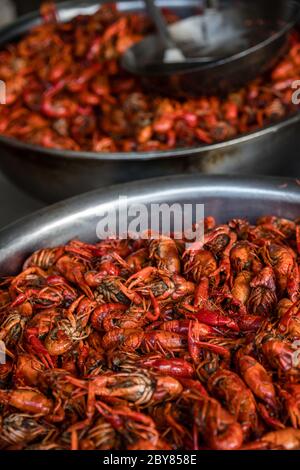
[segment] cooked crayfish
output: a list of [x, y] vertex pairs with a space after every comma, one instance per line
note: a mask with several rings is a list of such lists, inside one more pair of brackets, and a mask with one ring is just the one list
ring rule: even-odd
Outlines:
[[[232, 138], [242, 133], [247, 133], [297, 112], [298, 107], [292, 100], [292, 84], [299, 78], [300, 64], [299, 33], [295, 30], [290, 36], [290, 47], [285, 55], [268, 74], [262, 76], [242, 88], [224, 96], [189, 96], [179, 87], [179, 95], [168, 93], [167, 87], [162, 95], [148, 89], [142, 80], [124, 72], [120, 60], [125, 50], [154, 30], [152, 24], [145, 15], [123, 12], [114, 4], [104, 4], [95, 14], [80, 16], [61, 24], [53, 2], [48, 2], [41, 8], [42, 24], [35, 27], [15, 43], [7, 45], [0, 53], [0, 79], [7, 84], [6, 105], [0, 108], [0, 133], [43, 147], [79, 151], [110, 152], [155, 151], [208, 144]], [[151, 245], [150, 254], [152, 260], [158, 256], [161, 260], [160, 266], [178, 273], [180, 264], [173, 241], [161, 240], [158, 248], [156, 239]], [[36, 263], [44, 267], [54, 262], [59, 250], [38, 254], [26, 264]], [[260, 223], [278, 232], [285, 229], [284, 218], [266, 217]], [[188, 269], [194, 267], [194, 274], [198, 277], [202, 261], [197, 254]], [[177, 17], [168, 10], [163, 10], [168, 22], [176, 21]], [[227, 254], [223, 260], [222, 269], [225, 273], [228, 261]]]

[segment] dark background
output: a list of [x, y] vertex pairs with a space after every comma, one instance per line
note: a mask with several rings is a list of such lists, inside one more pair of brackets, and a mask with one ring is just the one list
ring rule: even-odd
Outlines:
[[[43, 1], [41, 0], [14, 0], [14, 2], [17, 8], [18, 15], [23, 15], [21, 14], [27, 13], [32, 11], [37, 10]], [[0, 0], [0, 4], [1, 2], [1, 0]]]

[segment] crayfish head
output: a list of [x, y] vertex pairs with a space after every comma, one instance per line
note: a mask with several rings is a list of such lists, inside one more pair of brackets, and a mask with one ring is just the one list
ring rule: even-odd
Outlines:
[[131, 369], [136, 368], [136, 362], [138, 361], [139, 357], [136, 353], [132, 352], [124, 351], [115, 350], [117, 351], [108, 351], [107, 355], [108, 367], [114, 371], [124, 371], [122, 372], [133, 370]]
[[40, 423], [35, 419], [30, 417], [23, 414], [14, 413], [6, 416], [2, 419], [2, 423], [0, 425], [1, 432], [0, 443], [0, 449], [4, 449], [7, 447], [20, 444], [24, 446], [24, 445], [29, 443], [35, 440], [39, 437], [44, 436], [48, 433], [51, 428], [49, 425]]
[[95, 290], [95, 300], [98, 302], [104, 301], [107, 302], [115, 302], [124, 304], [129, 306], [130, 301], [122, 291], [120, 288], [120, 283], [122, 282], [122, 278], [120, 278], [113, 276], [106, 276], [101, 282]]

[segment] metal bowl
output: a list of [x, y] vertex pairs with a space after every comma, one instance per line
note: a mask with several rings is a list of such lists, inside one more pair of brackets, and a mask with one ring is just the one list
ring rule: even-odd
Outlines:
[[17, 273], [21, 268], [26, 257], [34, 251], [43, 247], [54, 246], [65, 243], [74, 238], [79, 238], [88, 242], [93, 242], [97, 241], [96, 228], [102, 213], [119, 208], [119, 195], [127, 196], [129, 204], [146, 204], [177, 203], [183, 204], [188, 203], [205, 204], [205, 214], [214, 216], [220, 224], [231, 219], [244, 217], [253, 222], [260, 216], [269, 214], [292, 219], [300, 216], [300, 185], [292, 179], [276, 178], [196, 175], [192, 176], [185, 175], [130, 183], [102, 189], [64, 201], [36, 213], [0, 231], [0, 274], [8, 275]]
[[[165, 152], [103, 153], [79, 152], [55, 150], [31, 145], [0, 135], [0, 166], [7, 176], [26, 191], [48, 202], [53, 202], [106, 185], [140, 179], [148, 177], [167, 176], [182, 173], [235, 173], [285, 175], [295, 175], [299, 172], [298, 157], [298, 148], [300, 141], [300, 112], [294, 116], [260, 130], [224, 142], [187, 149], [174, 150]], [[23, 17], [11, 25], [0, 31], [0, 47], [18, 38], [33, 26], [40, 23], [39, 15], [35, 13]], [[93, 14], [99, 7], [99, 2], [94, 1], [80, 2], [59, 3], [58, 8], [61, 21], [66, 21], [80, 13]], [[158, 3], [182, 14], [188, 14], [188, 10], [198, 4], [199, 0], [163, 0]], [[123, 11], [142, 11], [145, 5], [140, 1], [120, 1], [117, 6]]]

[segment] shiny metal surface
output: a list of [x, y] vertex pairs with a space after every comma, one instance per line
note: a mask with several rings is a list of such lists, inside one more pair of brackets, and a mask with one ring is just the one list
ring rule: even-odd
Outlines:
[[33, 251], [43, 247], [54, 246], [68, 241], [74, 238], [78, 238], [90, 242], [96, 241], [96, 227], [102, 213], [118, 207], [119, 195], [127, 196], [129, 203], [143, 203], [147, 205], [154, 203], [205, 203], [205, 214], [215, 216], [219, 222], [225, 222], [232, 218], [246, 217], [251, 221], [264, 214], [272, 214], [280, 217], [295, 218], [300, 216], [300, 186], [295, 180], [284, 178], [274, 178], [227, 176], [193, 175], [195, 176], [180, 176], [130, 183], [102, 189], [61, 202], [36, 213], [0, 231], [0, 274], [12, 274], [17, 272], [21, 267], [26, 257]]
[[[184, 149], [167, 152], [141, 153], [116, 153], [108, 154], [51, 150], [23, 143], [0, 135], [0, 167], [6, 175], [27, 192], [48, 202], [53, 202], [106, 185], [125, 182], [149, 177], [166, 176], [182, 173], [192, 174], [196, 172], [210, 173], [235, 173], [285, 175], [295, 176], [300, 173], [298, 150], [300, 139], [300, 112], [297, 115], [264, 129], [221, 143], [210, 145], [205, 145], [190, 149]], [[40, 21], [37, 14], [29, 14], [20, 19], [12, 25], [0, 31], [0, 46], [18, 37]], [[81, 13], [92, 14], [99, 6], [99, 2], [89, 1], [87, 2], [67, 2], [59, 5], [60, 19], [65, 21]], [[196, 6], [199, 0], [162, 0], [157, 4], [183, 10]], [[144, 4], [140, 1], [125, 1], [117, 3], [122, 11], [143, 10]]]

